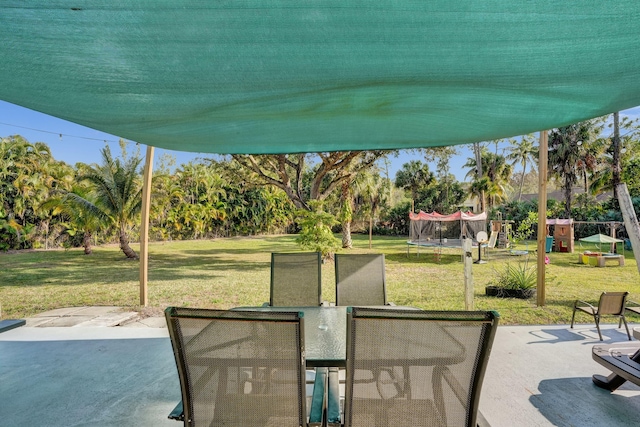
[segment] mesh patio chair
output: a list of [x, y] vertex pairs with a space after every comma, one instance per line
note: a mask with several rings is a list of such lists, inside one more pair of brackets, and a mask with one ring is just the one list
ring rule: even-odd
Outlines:
[[270, 299], [269, 305], [274, 306], [294, 307], [315, 306], [321, 305], [321, 254], [317, 252], [303, 252], [301, 253], [271, 253], [271, 262]]
[[336, 301], [336, 305], [345, 306], [361, 306], [394, 305], [387, 301], [385, 271], [385, 261], [384, 254], [335, 254]]
[[593, 316], [599, 336], [600, 340], [603, 340], [599, 324], [602, 316], [607, 315], [619, 317], [619, 328], [624, 322], [629, 341], [631, 338], [626, 319], [624, 315], [626, 300], [629, 292], [603, 292], [600, 297], [597, 308], [585, 301], [577, 300], [574, 303], [571, 322], [571, 328], [573, 328], [576, 311], [581, 311]]
[[[478, 410], [482, 383], [499, 318], [497, 312], [450, 312], [348, 307], [347, 361], [346, 380], [343, 405], [335, 398], [338, 393], [337, 369], [329, 371], [329, 378], [327, 420], [329, 426], [359, 427], [370, 426], [416, 427], [431, 426], [462, 426], [471, 427], [488, 425]], [[361, 381], [362, 376], [368, 376], [373, 371], [375, 381]]]
[[635, 301], [629, 300], [627, 300], [625, 306], [625, 310], [629, 311], [637, 315], [640, 315], [640, 303]]
[[[316, 375], [316, 382], [307, 405], [303, 343], [303, 321], [299, 313], [211, 310], [168, 307], [165, 313], [178, 370], [183, 400], [169, 417], [184, 421], [184, 426], [221, 426], [230, 427], [289, 426], [293, 427], [322, 425], [323, 409], [326, 375]], [[311, 410], [308, 419], [307, 406]]]

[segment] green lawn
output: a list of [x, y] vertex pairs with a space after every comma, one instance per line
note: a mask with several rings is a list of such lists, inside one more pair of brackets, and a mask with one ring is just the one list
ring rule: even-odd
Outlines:
[[[299, 251], [292, 235], [283, 236], [249, 237], [150, 244], [149, 268], [149, 308], [143, 310], [139, 305], [139, 262], [124, 259], [117, 246], [96, 247], [92, 256], [85, 256], [81, 249], [46, 251], [26, 251], [0, 254], [0, 300], [3, 318], [18, 318], [61, 307], [92, 305], [116, 305], [158, 315], [168, 305], [216, 308], [228, 308], [245, 305], [259, 305], [269, 300], [270, 252]], [[578, 254], [551, 253], [546, 275], [546, 306], [537, 308], [535, 297], [529, 300], [503, 299], [484, 296], [484, 288], [495, 275], [495, 270], [508, 262], [518, 262], [519, 257], [509, 256], [506, 250], [490, 251], [488, 264], [473, 265], [475, 309], [495, 309], [501, 314], [501, 324], [549, 324], [570, 322], [572, 301], [579, 299], [595, 302], [602, 291], [630, 291], [631, 299], [640, 301], [639, 273], [632, 252], [626, 251], [626, 265], [622, 267], [610, 265], [600, 268], [577, 264]], [[389, 299], [399, 305], [407, 305], [427, 309], [464, 310], [463, 266], [459, 249], [445, 249], [439, 263], [435, 261], [432, 250], [423, 247], [418, 258], [414, 247], [407, 258], [406, 238], [374, 237], [373, 249], [369, 250], [367, 236], [354, 236], [354, 252], [381, 252], [386, 254], [386, 274]], [[333, 262], [323, 264], [323, 300], [335, 301]], [[590, 322], [588, 316], [582, 314], [577, 321]], [[529, 264], [535, 265], [535, 255], [530, 255]], [[640, 321], [638, 317], [628, 316], [631, 321]], [[535, 247], [535, 241], [528, 246]]]

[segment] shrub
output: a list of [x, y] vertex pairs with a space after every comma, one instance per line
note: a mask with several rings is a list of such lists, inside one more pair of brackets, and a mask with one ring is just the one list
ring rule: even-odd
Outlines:
[[335, 238], [330, 227], [337, 223], [336, 218], [331, 214], [323, 211], [321, 203], [315, 202], [310, 204], [313, 211], [301, 210], [298, 211], [298, 222], [301, 229], [296, 241], [302, 248], [322, 253], [323, 259], [331, 259], [334, 252], [340, 248], [341, 242]]

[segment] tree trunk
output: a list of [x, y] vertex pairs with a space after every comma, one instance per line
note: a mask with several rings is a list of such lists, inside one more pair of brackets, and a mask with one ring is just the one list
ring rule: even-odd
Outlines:
[[86, 231], [85, 231], [83, 235], [83, 240], [84, 254], [87, 255], [91, 255], [92, 253], [91, 240], [91, 233]]
[[523, 188], [526, 172], [526, 163], [527, 162], [523, 163], [523, 169], [519, 192], [518, 200], [520, 203], [521, 199]]
[[473, 149], [475, 157], [476, 163], [476, 176], [479, 180], [483, 175], [483, 171], [481, 153], [481, 148], [479, 143], [473, 143]]
[[614, 123], [613, 150], [612, 184], [614, 195], [614, 200], [617, 201], [618, 199], [618, 186], [621, 182], [621, 163], [620, 159], [621, 149], [620, 145], [619, 124], [619, 113], [615, 112], [613, 115]]
[[369, 249], [373, 248], [372, 247], [372, 236], [373, 218], [373, 213], [371, 214], [369, 225]]
[[565, 197], [565, 212], [566, 218], [570, 218], [571, 216], [571, 211], [572, 191], [572, 187], [567, 183], [565, 183], [565, 189], [564, 187]]
[[351, 249], [353, 245], [352, 242], [350, 226], [350, 221], [344, 221], [342, 224], [342, 248], [349, 249]]
[[47, 221], [43, 221], [43, 227], [45, 230], [45, 250], [48, 250], [49, 231], [49, 220], [45, 220]]
[[352, 211], [350, 193], [349, 191], [350, 187], [350, 180], [346, 180], [342, 182], [341, 193], [342, 202], [344, 205], [344, 209], [346, 213], [342, 219], [342, 248], [351, 249], [353, 245], [352, 240], [350, 227], [352, 218]]
[[124, 229], [120, 229], [119, 236], [120, 248], [126, 256], [127, 258], [132, 259], [139, 259], [139, 258], [135, 251], [133, 251], [129, 245], [129, 243], [128, 238]]

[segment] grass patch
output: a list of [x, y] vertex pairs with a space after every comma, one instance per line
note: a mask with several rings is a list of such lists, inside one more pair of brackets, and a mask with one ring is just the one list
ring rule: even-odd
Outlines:
[[[62, 307], [100, 305], [112, 305], [158, 314], [169, 305], [228, 309], [233, 307], [259, 305], [269, 300], [270, 252], [299, 251], [293, 235], [277, 236], [229, 238], [212, 240], [151, 243], [149, 265], [149, 309], [142, 310], [139, 304], [139, 262], [126, 260], [116, 245], [96, 247], [92, 256], [84, 256], [81, 249], [40, 251], [25, 251], [0, 254], [0, 301], [3, 318], [29, 317], [40, 312]], [[546, 306], [537, 308], [535, 297], [529, 300], [505, 299], [485, 296], [485, 286], [495, 279], [497, 270], [503, 269], [507, 263], [516, 264], [522, 259], [504, 250], [489, 251], [488, 264], [473, 264], [474, 293], [475, 309], [496, 310], [501, 314], [501, 324], [569, 324], [573, 301], [579, 299], [596, 302], [602, 291], [629, 291], [632, 300], [640, 300], [636, 262], [631, 251], [625, 251], [625, 267], [611, 265], [601, 268], [578, 264], [578, 254], [549, 253], [551, 262], [546, 268]], [[368, 236], [355, 235], [353, 253], [384, 253], [386, 257], [386, 274], [389, 300], [397, 304], [437, 310], [464, 310], [464, 283], [460, 249], [444, 249], [440, 262], [436, 262], [432, 249], [422, 248], [418, 257], [413, 246], [407, 256], [406, 238], [375, 237], [372, 249], [368, 249]], [[323, 264], [323, 300], [335, 301], [334, 264], [330, 262]], [[579, 322], [592, 322], [586, 315], [577, 318]], [[535, 266], [535, 254], [530, 254], [528, 263]], [[639, 321], [640, 317], [629, 315], [629, 321]], [[535, 247], [535, 241], [528, 246]]]

